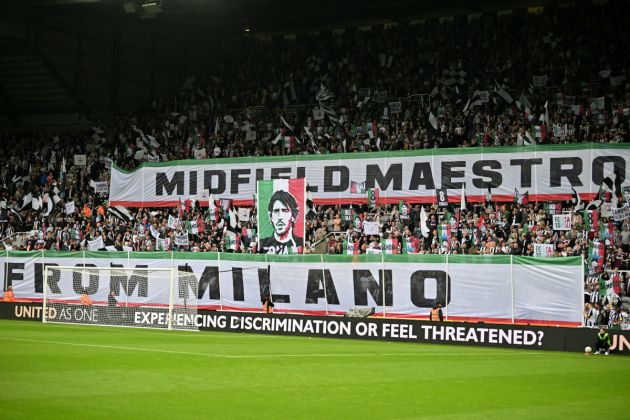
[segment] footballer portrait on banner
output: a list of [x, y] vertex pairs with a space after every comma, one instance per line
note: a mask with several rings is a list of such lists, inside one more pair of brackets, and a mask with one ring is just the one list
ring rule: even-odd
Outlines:
[[265, 181], [258, 181], [257, 212], [259, 231], [259, 249], [261, 253], [278, 254], [296, 254], [303, 253], [305, 225], [305, 181], [303, 177], [296, 179], [280, 179]]

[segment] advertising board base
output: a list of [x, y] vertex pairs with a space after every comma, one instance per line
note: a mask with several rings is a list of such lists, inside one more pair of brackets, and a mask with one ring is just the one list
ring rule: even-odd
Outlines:
[[[436, 322], [412, 320], [408, 319], [329, 317], [199, 310], [195, 313], [178, 313], [168, 320], [166, 308], [129, 307], [120, 312], [124, 323], [111, 324], [148, 328], [164, 328], [170, 323], [174, 329], [286, 335], [332, 338], [344, 338], [418, 343], [449, 344], [539, 350], [581, 352], [588, 346], [594, 346], [598, 329], [588, 328], [542, 327], [537, 326], [455, 322]], [[89, 325], [104, 325], [112, 320], [106, 317], [107, 307], [93, 306], [89, 308], [90, 316], [86, 316], [86, 309], [77, 304], [64, 313], [49, 307], [47, 317], [52, 322], [77, 323]], [[16, 320], [41, 321], [43, 312], [42, 303], [0, 303], [0, 318]], [[630, 331], [610, 330], [612, 354], [630, 355]]]

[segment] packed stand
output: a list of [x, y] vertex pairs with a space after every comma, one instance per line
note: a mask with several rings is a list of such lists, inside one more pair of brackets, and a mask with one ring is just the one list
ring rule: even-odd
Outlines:
[[[16, 232], [30, 232], [19, 250], [86, 250], [92, 247], [132, 251], [256, 252], [256, 209], [233, 209], [229, 202], [211, 209], [188, 201], [181, 209], [131, 209], [114, 212], [107, 207], [107, 194], [96, 192], [108, 181], [111, 163], [130, 170], [147, 161], [252, 156], [423, 149], [441, 147], [497, 146], [586, 142], [628, 142], [630, 116], [628, 6], [624, 1], [601, 6], [587, 4], [553, 9], [534, 15], [521, 10], [502, 17], [461, 18], [366, 31], [349, 30], [339, 35], [325, 34], [288, 41], [245, 40], [239, 55], [206, 73], [206, 77], [189, 77], [176, 97], [154, 101], [152, 112], [117, 117], [113, 125], [60, 133], [12, 133], [3, 135], [1, 160], [0, 239], [10, 238]], [[585, 316], [592, 324], [628, 325], [628, 313], [616, 309], [630, 294], [627, 272], [630, 240], [629, 224], [602, 219], [600, 229], [587, 228], [581, 212], [573, 212], [574, 203], [554, 203], [554, 208], [538, 203], [494, 203], [490, 201], [469, 206], [465, 212], [428, 206], [425, 225], [419, 204], [401, 218], [400, 206], [316, 206], [308, 221], [304, 252], [353, 253], [395, 253], [534, 255], [535, 244], [552, 244], [554, 256], [584, 256], [586, 261]], [[551, 216], [558, 211], [572, 214], [572, 228], [562, 234], [551, 230]], [[85, 156], [85, 162], [74, 160], [75, 155]], [[185, 245], [176, 238], [188, 237]]]

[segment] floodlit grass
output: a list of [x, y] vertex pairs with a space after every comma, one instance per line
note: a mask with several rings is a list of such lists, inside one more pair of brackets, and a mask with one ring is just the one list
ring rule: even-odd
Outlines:
[[184, 332], [52, 324], [18, 321], [0, 321], [0, 418], [131, 418], [297, 419], [301, 418], [350, 419], [476, 418], [481, 419], [551, 418], [592, 419], [598, 411], [613, 412], [617, 418], [629, 418], [630, 398], [625, 397], [624, 378], [630, 378], [630, 358], [621, 356], [584, 356], [580, 354], [456, 346], [226, 333]]

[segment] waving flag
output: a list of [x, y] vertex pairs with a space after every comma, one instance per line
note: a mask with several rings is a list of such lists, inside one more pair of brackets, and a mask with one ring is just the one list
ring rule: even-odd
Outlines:
[[366, 192], [365, 183], [366, 182], [359, 182], [351, 181], [351, 188], [350, 192], [356, 194], [362, 194]]
[[381, 241], [381, 249], [383, 254], [398, 254], [398, 240], [396, 239], [386, 239]]
[[408, 220], [410, 216], [410, 207], [408, 202], [400, 200], [399, 205], [399, 218], [402, 220]]
[[438, 238], [440, 242], [440, 244], [444, 241], [448, 241], [446, 242], [450, 244], [451, 238], [451, 227], [450, 223], [445, 223], [447, 224], [442, 224], [438, 226]]
[[426, 238], [429, 236], [430, 231], [427, 225], [428, 217], [423, 206], [422, 205], [420, 219], [420, 224], [421, 232], [423, 237]]
[[410, 254], [414, 254], [419, 252], [419, 241], [415, 236], [411, 236], [408, 238], [403, 238], [403, 253]]
[[359, 213], [354, 213], [353, 216], [353, 227], [354, 231], [356, 231], [361, 232], [363, 228], [363, 214]]
[[606, 224], [608, 225], [601, 224], [600, 229], [600, 238], [605, 241], [606, 239], [610, 239], [612, 243], [612, 241], [614, 237], [614, 225], [611, 223]]
[[336, 98], [336, 95], [322, 83], [316, 95], [316, 100], [318, 101], [319, 107], [327, 115], [329, 120], [334, 124], [339, 123], [339, 118], [336, 112], [333, 108], [333, 104]]
[[179, 228], [181, 223], [181, 219], [173, 217], [172, 215], [169, 215], [168, 220], [168, 227], [171, 229], [177, 229]]
[[242, 228], [241, 233], [242, 231], [242, 237], [246, 238], [250, 241], [254, 239], [256, 236], [256, 229], [248, 228]]
[[585, 224], [585, 230], [591, 232], [595, 232], [599, 231], [599, 210], [586, 210], [583, 214], [584, 226]]
[[232, 231], [226, 230], [224, 240], [224, 246], [225, 250], [229, 250], [236, 251], [240, 250], [241, 246], [241, 243], [240, 236]]
[[359, 246], [359, 242], [357, 241], [352, 242], [346, 241], [345, 240], [343, 244], [344, 250], [343, 254], [359, 254], [360, 252]]
[[198, 230], [197, 221], [195, 220], [193, 221], [186, 221], [185, 224], [185, 228], [188, 233], [192, 235], [196, 235], [200, 232]]
[[572, 187], [572, 204], [575, 206], [573, 210], [574, 214], [584, 210], [584, 204], [576, 190]]
[[515, 203], [525, 205], [529, 203], [528, 191], [523, 194], [520, 194], [518, 190], [515, 187], [514, 194], [514, 201]]
[[370, 207], [374, 207], [378, 206], [379, 196], [379, 189], [375, 188], [368, 188], [367, 190], [367, 194], [368, 204]]
[[600, 241], [589, 241], [589, 251], [588, 256], [591, 268], [594, 261], [596, 263], [595, 272], [602, 272], [605, 258], [605, 250], [604, 243]]
[[220, 211], [219, 207], [216, 206], [216, 203], [213, 195], [211, 193], [209, 198], [208, 205], [208, 212], [207, 221], [217, 223], [220, 219]]
[[545, 213], [549, 215], [553, 215], [560, 214], [561, 212], [561, 204], [559, 203], [544, 203], [544, 209]]
[[462, 185], [460, 201], [460, 210], [466, 210], [467, 206], [467, 199], [463, 183]]

